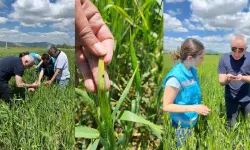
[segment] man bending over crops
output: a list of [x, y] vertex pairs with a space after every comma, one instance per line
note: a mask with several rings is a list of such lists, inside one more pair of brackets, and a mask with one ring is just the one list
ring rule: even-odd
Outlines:
[[47, 49], [49, 54], [53, 57], [56, 58], [54, 68], [55, 72], [52, 78], [48, 81], [45, 83], [48, 87], [56, 78], [57, 83], [61, 86], [67, 86], [69, 82], [70, 76], [68, 61], [67, 55], [62, 51], [58, 50], [53, 44], [51, 45], [49, 45]]
[[245, 118], [247, 117], [250, 112], [250, 57], [250, 53], [245, 51], [247, 50], [246, 39], [243, 35], [238, 35], [234, 37], [233, 37], [231, 45], [231, 54], [226, 54], [220, 58], [219, 64], [218, 66], [219, 82], [221, 86], [225, 86], [225, 94], [226, 112], [228, 121], [230, 126], [234, 126], [235, 125], [237, 121], [236, 121], [239, 111], [239, 107], [242, 112]]
[[11, 106], [11, 100], [13, 97], [11, 90], [8, 84], [8, 81], [12, 78], [10, 77], [15, 76], [16, 82], [17, 87], [25, 87], [32, 88], [37, 87], [37, 84], [33, 83], [34, 84], [27, 84], [22, 81], [22, 77], [24, 73], [24, 69], [26, 69], [32, 67], [35, 63], [34, 59], [33, 57], [29, 55], [26, 55], [22, 57], [14, 57], [12, 56], [4, 58], [0, 60], [0, 98], [4, 100], [5, 102], [10, 104]]
[[55, 58], [49, 56], [51, 55], [47, 54], [43, 54], [41, 58], [42, 58], [43, 62], [41, 66], [41, 69], [38, 80], [38, 84], [39, 86], [44, 75], [45, 76], [46, 76], [50, 81], [54, 74], [54, 68]]

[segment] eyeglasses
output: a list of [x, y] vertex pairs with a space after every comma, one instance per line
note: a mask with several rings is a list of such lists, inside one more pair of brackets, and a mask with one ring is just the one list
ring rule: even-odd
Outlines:
[[232, 52], [236, 52], [238, 48], [238, 53], [242, 53], [244, 50], [244, 48], [231, 47]]

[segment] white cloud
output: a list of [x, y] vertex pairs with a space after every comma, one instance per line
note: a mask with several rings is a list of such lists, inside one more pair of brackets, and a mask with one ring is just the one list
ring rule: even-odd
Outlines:
[[200, 40], [200, 37], [197, 35], [191, 35], [193, 36], [188, 36], [188, 38], [194, 38]]
[[180, 27], [176, 29], [173, 29], [174, 32], [188, 32], [188, 30], [186, 28]]
[[[229, 52], [230, 50], [230, 46], [231, 40], [233, 35], [221, 36], [209, 36], [201, 37], [197, 35], [192, 35], [194, 36], [189, 36], [186, 38], [193, 38], [197, 39], [201, 41], [205, 47], [205, 49], [210, 49], [217, 52], [223, 52], [221, 53]], [[177, 50], [177, 47], [181, 47], [181, 45], [185, 39], [181, 38], [176, 38], [164, 36], [164, 51], [173, 51]]]
[[172, 51], [177, 50], [177, 47], [180, 47], [182, 42], [185, 40], [182, 38], [176, 38], [164, 36], [164, 51]]
[[0, 24], [5, 24], [8, 20], [8, 19], [4, 17], [0, 17]]
[[174, 16], [180, 15], [181, 14], [181, 10], [179, 8], [175, 10], [169, 10], [167, 11], [169, 15]]
[[53, 22], [51, 23], [56, 23], [61, 22], [65, 19], [74, 18], [74, 0], [58, 0], [54, 3], [50, 3], [50, 1], [48, 0], [16, 0], [12, 5], [14, 11], [10, 14], [9, 13], [9, 18], [14, 20], [15, 21], [20, 21], [20, 24], [22, 24], [22, 26], [31, 27], [44, 27], [44, 23]]
[[[164, 36], [164, 50], [176, 50], [177, 46], [181, 47], [181, 44], [186, 38], [191, 37], [195, 38], [201, 41], [204, 45], [206, 49], [210, 49], [219, 52], [230, 52], [230, 47], [231, 41], [233, 36], [237, 34], [243, 34], [248, 39], [246, 44], [250, 43], [250, 12], [243, 12], [243, 10], [249, 9], [250, 6], [247, 6], [248, 2], [247, 0], [237, 0], [239, 1], [231, 0], [225, 0], [221, 1], [217, 0], [189, 0], [191, 4], [190, 6], [192, 13], [189, 18], [184, 19], [182, 25], [182, 22], [176, 18], [169, 16], [163, 15], [172, 23], [168, 23], [168, 29], [166, 29], [166, 20], [164, 17], [165, 29], [166, 30], [174, 31], [174, 29], [187, 27], [189, 30], [206, 31], [220, 31], [222, 30], [226, 32], [208, 32], [213, 33], [208, 36], [201, 37], [197, 35], [193, 35], [186, 37], [180, 38], [168, 37]], [[181, 41], [177, 39], [182, 39]]]
[[172, 17], [169, 15], [165, 13], [164, 14], [164, 30], [167, 30], [177, 32], [188, 32], [188, 31], [187, 29], [182, 27], [182, 25], [181, 21], [174, 17]]
[[191, 14], [190, 21], [194, 22], [198, 22], [196, 23], [201, 22], [202, 22], [202, 18], [200, 18], [193, 14]]
[[16, 26], [15, 25], [14, 30], [19, 30], [20, 26]]
[[75, 26], [74, 25], [74, 19], [68, 18], [69, 19], [65, 19], [61, 22], [55, 23], [52, 25], [50, 26], [53, 28], [60, 29], [62, 31], [66, 31], [70, 30], [73, 31]]
[[193, 12], [193, 14], [199, 17], [204, 18], [213, 18], [217, 16], [224, 15], [231, 15], [236, 13], [240, 11], [244, 8], [247, 7], [248, 1], [248, 0], [209, 0], [189, 0], [191, 3], [191, 8]]
[[166, 0], [166, 3], [175, 3], [184, 2], [186, 0]]
[[216, 31], [216, 28], [209, 25], [210, 24], [205, 24], [204, 27], [206, 30], [211, 31]]
[[249, 28], [250, 26], [250, 13], [248, 12], [242, 12], [243, 9], [247, 7], [248, 0], [237, 0], [239, 1], [231, 0], [226, 0], [222, 1], [214, 0], [188, 0], [192, 3], [191, 4], [190, 6], [193, 13], [190, 18], [190, 22], [200, 23], [202, 24], [204, 29], [207, 30], [211, 31], [222, 30], [227, 30], [229, 31], [235, 29], [245, 28]]
[[[25, 42], [29, 43], [36, 42], [47, 42], [57, 44], [61, 44], [65, 43], [69, 44], [74, 45], [74, 37], [70, 36], [69, 33], [56, 31], [52, 32], [45, 33], [37, 32], [33, 32], [25, 33], [18, 31], [20, 30], [13, 29], [1, 28], [0, 31], [0, 41], [5, 41], [7, 38], [7, 41], [14, 42]], [[7, 36], [4, 34], [7, 33]]]
[[212, 19], [207, 19], [203, 21], [206, 24], [211, 27], [218, 28], [216, 29], [229, 30], [237, 30], [246, 29], [250, 28], [250, 12], [239, 12], [233, 15], [224, 15], [218, 16]]
[[204, 41], [209, 42], [220, 42], [224, 40], [222, 37], [216, 36], [207, 36], [203, 38]]
[[184, 20], [184, 25], [185, 23], [188, 27], [188, 29], [201, 31], [206, 30], [212, 30], [212, 27], [208, 26], [205, 26], [208, 28], [204, 28], [206, 27], [202, 25], [204, 24], [199, 23], [201, 24], [195, 23], [197, 24], [193, 24], [189, 21], [191, 20], [185, 19]]
[[230, 43], [222, 42], [203, 42], [203, 43], [205, 47], [205, 49], [210, 49], [217, 52], [224, 53], [230, 52]]
[[22, 22], [19, 24], [23, 27], [29, 27], [33, 28], [40, 27], [42, 28], [46, 26], [46, 24], [37, 23], [33, 24], [27, 24]]

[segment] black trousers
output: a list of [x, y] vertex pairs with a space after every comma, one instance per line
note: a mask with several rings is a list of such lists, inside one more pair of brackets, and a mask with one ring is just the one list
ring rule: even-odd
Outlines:
[[244, 102], [234, 102], [231, 100], [227, 100], [226, 98], [226, 104], [227, 118], [230, 126], [234, 126], [237, 122], [237, 118], [240, 111], [242, 112], [245, 119], [248, 119], [250, 114], [250, 101]]
[[9, 83], [3, 82], [0, 81], [0, 99], [1, 99], [6, 102], [6, 103], [11, 104], [11, 100], [13, 97], [13, 95], [11, 90], [8, 84]]

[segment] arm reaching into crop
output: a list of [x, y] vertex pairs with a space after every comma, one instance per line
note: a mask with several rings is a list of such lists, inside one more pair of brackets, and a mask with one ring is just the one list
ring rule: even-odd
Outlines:
[[37, 83], [39, 86], [41, 83], [41, 81], [43, 77], [44, 73], [44, 68], [42, 68], [39, 74], [39, 77]]
[[38, 69], [43, 63], [43, 61], [40, 55], [38, 54], [36, 54], [37, 59], [41, 61], [40, 62], [36, 67], [35, 65], [35, 69]]
[[31, 84], [27, 84], [22, 81], [22, 77], [18, 75], [15, 76], [16, 82], [17, 87], [21, 87], [34, 88], [38, 86], [36, 83]]
[[52, 78], [50, 78], [52, 79], [48, 81], [44, 84], [47, 86], [51, 85], [52, 82], [53, 84], [53, 82], [59, 74], [60, 72], [62, 70], [57, 68]]

